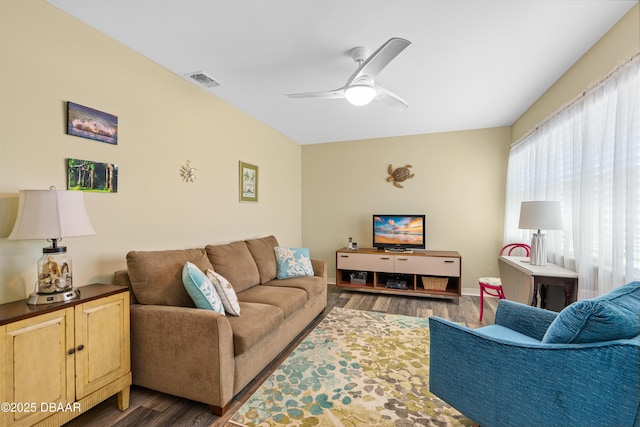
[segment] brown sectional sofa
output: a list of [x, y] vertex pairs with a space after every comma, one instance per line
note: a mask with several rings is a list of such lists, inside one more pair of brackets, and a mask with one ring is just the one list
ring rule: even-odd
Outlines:
[[[285, 279], [276, 279], [277, 266], [273, 248], [279, 244], [273, 235], [264, 238], [248, 240], [196, 249], [157, 251], [133, 251], [127, 254], [127, 269], [115, 272], [114, 283], [129, 286], [132, 291], [131, 320], [131, 349], [133, 384], [209, 404], [215, 414], [223, 414], [234, 396], [240, 391], [283, 350], [325, 309], [327, 300], [327, 282], [326, 261], [312, 260], [314, 276]], [[182, 268], [188, 260], [203, 270], [212, 269], [229, 280], [237, 294], [240, 306], [240, 316], [233, 316], [196, 308], [182, 284]]]

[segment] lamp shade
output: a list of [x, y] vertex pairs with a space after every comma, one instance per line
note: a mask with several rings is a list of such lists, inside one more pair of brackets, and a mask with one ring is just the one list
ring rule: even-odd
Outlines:
[[92, 235], [95, 233], [86, 211], [82, 192], [50, 189], [51, 190], [20, 190], [19, 195], [19, 201], [17, 217], [12, 231], [7, 239], [14, 240], [45, 239], [58, 239], [69, 237]]
[[521, 203], [519, 226], [520, 229], [528, 229], [549, 230], [562, 229], [562, 219], [561, 202], [557, 201], [526, 201]]

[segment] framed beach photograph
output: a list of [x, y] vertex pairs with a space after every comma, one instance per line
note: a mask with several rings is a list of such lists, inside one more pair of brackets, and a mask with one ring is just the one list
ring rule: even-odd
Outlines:
[[118, 142], [118, 120], [117, 116], [97, 110], [71, 102], [67, 102], [67, 134], [81, 137], [116, 145]]
[[69, 158], [67, 161], [67, 190], [72, 190], [111, 193], [116, 193], [118, 189], [118, 166], [115, 164], [105, 163]]
[[240, 161], [239, 170], [239, 178], [240, 202], [258, 202], [258, 166], [250, 164]]

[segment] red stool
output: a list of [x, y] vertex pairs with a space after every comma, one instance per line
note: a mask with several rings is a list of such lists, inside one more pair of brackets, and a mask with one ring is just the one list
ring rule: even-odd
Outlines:
[[[488, 296], [497, 297], [501, 299], [505, 299], [504, 291], [502, 286], [501, 279], [496, 277], [483, 277], [479, 279], [480, 295], [480, 314], [479, 321], [481, 322], [483, 318], [484, 299], [485, 292]], [[527, 256], [530, 256], [530, 246], [522, 243], [511, 243], [503, 247], [500, 252], [500, 256], [506, 254], [511, 255], [513, 251], [520, 248], [524, 250]]]

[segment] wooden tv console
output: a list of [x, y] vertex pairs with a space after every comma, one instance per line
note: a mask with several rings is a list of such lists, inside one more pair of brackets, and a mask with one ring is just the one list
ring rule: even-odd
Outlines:
[[343, 248], [336, 251], [336, 285], [341, 288], [357, 291], [390, 294], [453, 299], [457, 304], [461, 295], [461, 255], [455, 251], [414, 250], [413, 252], [389, 252], [372, 248], [365, 248], [354, 250]]

